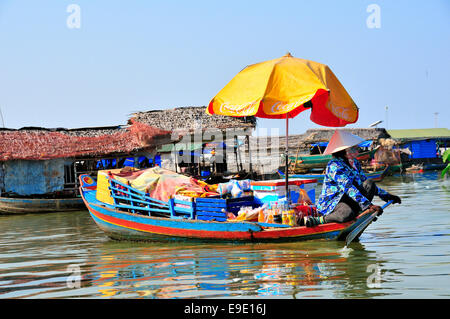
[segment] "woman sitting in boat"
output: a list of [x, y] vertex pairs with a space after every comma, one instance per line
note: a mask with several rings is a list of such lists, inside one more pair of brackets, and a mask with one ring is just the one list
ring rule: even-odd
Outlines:
[[393, 200], [393, 203], [401, 203], [400, 197], [390, 194], [386, 191], [376, 186], [375, 182], [367, 178], [362, 171], [360, 163], [355, 158], [358, 152], [355, 146], [365, 141], [359, 137], [345, 131], [337, 130], [333, 135], [324, 153], [334, 155], [327, 165], [321, 194], [318, 199], [317, 208], [320, 217], [305, 217], [304, 224], [309, 227], [319, 224], [329, 223], [333, 222], [342, 223], [353, 220], [363, 211], [369, 208], [378, 212], [378, 216], [382, 214], [383, 210], [380, 206], [372, 204], [372, 200], [375, 195], [379, 196], [383, 201]]

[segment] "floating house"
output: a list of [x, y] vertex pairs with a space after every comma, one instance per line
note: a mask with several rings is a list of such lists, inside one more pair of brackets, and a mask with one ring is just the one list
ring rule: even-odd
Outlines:
[[444, 150], [450, 147], [450, 130], [446, 128], [436, 128], [432, 129], [404, 129], [388, 130], [388, 132], [392, 138], [396, 140], [401, 147], [408, 148], [412, 154], [402, 157], [402, 161], [408, 166], [422, 164], [424, 169], [440, 169], [446, 166], [442, 161], [442, 155]]
[[307, 145], [311, 143], [320, 142], [328, 142], [336, 130], [340, 130], [345, 131], [358, 136], [367, 141], [370, 140], [374, 142], [382, 138], [389, 138], [390, 136], [385, 128], [320, 128], [316, 129], [310, 129], [306, 131], [302, 140], [303, 144]]
[[83, 204], [78, 193], [78, 175], [99, 169], [98, 164], [105, 160], [115, 160], [117, 166], [120, 160], [144, 152], [151, 152], [158, 145], [165, 143], [170, 140], [171, 136], [170, 132], [155, 128], [137, 122], [127, 126], [83, 128], [75, 129], [53, 129], [34, 127], [29, 127], [18, 129], [0, 129], [0, 213], [27, 213], [72, 210], [83, 208]]
[[79, 195], [79, 175], [91, 173], [100, 169], [117, 168], [126, 166], [141, 167], [150, 167], [156, 164], [162, 165], [162, 159], [158, 159], [157, 148], [165, 144], [175, 143], [199, 130], [203, 131], [207, 128], [218, 128], [220, 132], [225, 129], [246, 127], [245, 123], [252, 123], [249, 119], [210, 116], [205, 113], [205, 107], [189, 107], [176, 109], [134, 113], [128, 121], [127, 125], [70, 129], [60, 128], [53, 129], [37, 127], [26, 127], [19, 129], [0, 129], [0, 213], [23, 213], [61, 211], [85, 208]]

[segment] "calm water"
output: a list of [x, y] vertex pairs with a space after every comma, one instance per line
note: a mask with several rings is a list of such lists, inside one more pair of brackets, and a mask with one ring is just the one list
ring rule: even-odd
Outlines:
[[267, 298], [450, 298], [450, 181], [441, 179], [436, 171], [423, 174], [385, 178], [379, 185], [389, 191], [402, 197], [403, 205], [391, 205], [380, 218], [367, 229], [358, 242], [353, 243], [346, 250], [342, 242], [320, 240], [307, 242], [278, 244], [206, 244], [128, 243], [109, 240], [96, 226], [86, 211], [71, 213], [13, 216], [0, 216], [0, 298]]

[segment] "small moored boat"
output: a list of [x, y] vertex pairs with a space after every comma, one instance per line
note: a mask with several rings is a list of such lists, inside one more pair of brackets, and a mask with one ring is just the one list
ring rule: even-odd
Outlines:
[[405, 172], [408, 174], [413, 174], [422, 173], [424, 172], [424, 168], [423, 164], [421, 165], [413, 165], [405, 169]]
[[[382, 170], [380, 170], [372, 172], [365, 172], [365, 176], [366, 175], [368, 179], [371, 179], [375, 181], [381, 181], [387, 173], [389, 170], [389, 165]], [[312, 179], [317, 179], [319, 182], [323, 182], [325, 175], [323, 174], [317, 174], [311, 173], [313, 174], [289, 174], [290, 179], [291, 178]], [[285, 177], [284, 173], [280, 171], [278, 171], [278, 173], [281, 177]]]
[[82, 198], [78, 197], [70, 198], [24, 198], [4, 197], [0, 197], [0, 214], [17, 214], [40, 213], [71, 211], [84, 210], [85, 208]]
[[[316, 155], [306, 155], [303, 154], [295, 156], [289, 156], [289, 161], [294, 168], [295, 169], [304, 169], [321, 168], [325, 168], [330, 160], [332, 159], [332, 155], [314, 154]], [[378, 148], [368, 151], [361, 152], [357, 155], [356, 159], [359, 161], [363, 161], [368, 160], [373, 157]]]

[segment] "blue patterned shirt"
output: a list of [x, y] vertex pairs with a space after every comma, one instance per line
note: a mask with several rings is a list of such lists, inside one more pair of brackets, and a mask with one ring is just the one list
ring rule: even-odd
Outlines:
[[[371, 203], [366, 197], [362, 195], [358, 188], [354, 186], [354, 183], [361, 186], [367, 178], [362, 171], [360, 163], [355, 159], [352, 167], [347, 164], [340, 158], [333, 158], [327, 165], [321, 194], [320, 194], [317, 205], [317, 212], [322, 215], [327, 215], [331, 213], [339, 202], [344, 194], [346, 194], [352, 199], [359, 204], [362, 210], [366, 210]], [[381, 199], [389, 193], [378, 187], [376, 187], [375, 195], [378, 195]]]

